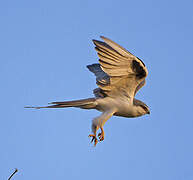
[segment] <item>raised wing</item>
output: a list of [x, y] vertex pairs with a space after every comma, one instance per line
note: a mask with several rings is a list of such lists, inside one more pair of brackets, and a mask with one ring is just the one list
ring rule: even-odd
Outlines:
[[[95, 65], [90, 65], [90, 68], [88, 67], [91, 72], [92, 71], [96, 75], [97, 79], [97, 84], [99, 87], [106, 95], [115, 97], [116, 96], [126, 96], [132, 98], [133, 98], [135, 94], [144, 84], [142, 83], [146, 77], [148, 73], [144, 63], [138, 58], [111, 40], [102, 36], [101, 37], [104, 41], [104, 42], [93, 40], [93, 41], [96, 46], [95, 48], [98, 53], [100, 66], [99, 64]], [[91, 70], [91, 66], [93, 69]]]

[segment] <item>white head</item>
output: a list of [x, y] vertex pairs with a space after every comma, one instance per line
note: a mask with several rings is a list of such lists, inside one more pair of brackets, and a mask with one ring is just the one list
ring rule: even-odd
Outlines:
[[139, 116], [147, 114], [150, 114], [150, 110], [148, 106], [146, 104], [139, 100], [135, 99], [134, 100], [133, 102], [135, 107], [136, 107], [137, 113]]

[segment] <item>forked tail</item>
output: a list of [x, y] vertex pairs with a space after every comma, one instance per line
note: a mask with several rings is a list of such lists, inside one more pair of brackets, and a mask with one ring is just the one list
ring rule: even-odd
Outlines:
[[70, 101], [56, 102], [52, 102], [48, 104], [52, 104], [54, 105], [46, 106], [39, 107], [29, 106], [24, 107], [26, 108], [32, 108], [36, 109], [47, 108], [59, 108], [74, 107], [85, 109], [92, 109], [96, 107], [97, 103], [96, 104], [96, 99], [94, 98], [90, 98], [86, 99], [78, 100]]

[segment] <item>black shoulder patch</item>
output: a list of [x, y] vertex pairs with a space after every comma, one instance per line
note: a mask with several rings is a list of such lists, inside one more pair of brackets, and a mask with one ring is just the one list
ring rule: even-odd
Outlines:
[[133, 60], [132, 63], [132, 68], [134, 72], [135, 72], [137, 77], [140, 78], [142, 78], [146, 76], [146, 72], [142, 66], [141, 67], [140, 63], [135, 60]]

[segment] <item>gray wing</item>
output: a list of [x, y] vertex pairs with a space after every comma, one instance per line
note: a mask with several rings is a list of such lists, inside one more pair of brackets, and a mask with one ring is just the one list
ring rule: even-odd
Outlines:
[[[95, 63], [97, 64], [88, 65], [87, 67], [90, 71], [94, 73], [96, 77], [96, 84], [100, 87], [106, 86], [110, 84], [110, 78], [101, 68], [100, 64], [99, 64]], [[101, 88], [97, 88], [93, 90], [94, 95], [99, 98], [100, 97], [104, 97], [106, 96]]]
[[104, 41], [104, 42], [93, 40], [93, 41], [96, 46], [95, 48], [98, 53], [99, 58], [99, 64], [91, 65], [90, 66], [89, 70], [93, 72], [96, 76], [97, 80], [97, 84], [104, 94], [115, 97], [116, 96], [124, 96], [131, 97], [133, 98], [136, 92], [140, 89], [141, 85], [140, 85], [144, 80], [146, 77], [148, 73], [144, 63], [138, 58], [123, 48], [119, 45], [107, 38], [103, 37], [101, 37]]
[[102, 85], [102, 86], [110, 84], [110, 79], [109, 75], [104, 72], [101, 68], [100, 64], [91, 64], [93, 65], [88, 65], [87, 67], [90, 71], [94, 73], [96, 77], [96, 81], [97, 85], [100, 85], [98, 86]]

